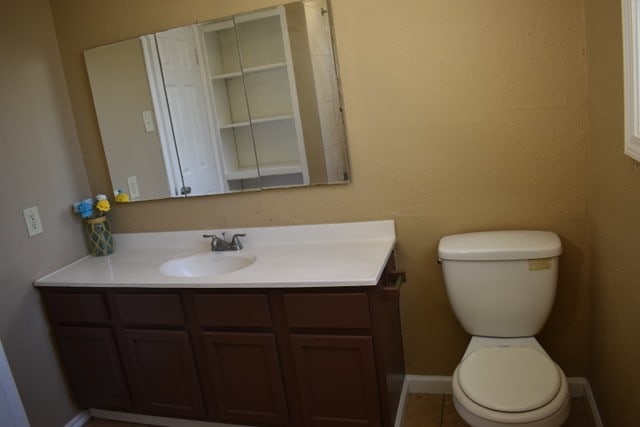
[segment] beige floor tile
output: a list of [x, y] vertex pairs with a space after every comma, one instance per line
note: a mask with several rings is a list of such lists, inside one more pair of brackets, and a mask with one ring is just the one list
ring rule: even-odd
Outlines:
[[571, 410], [568, 418], [563, 427], [590, 427], [594, 425], [591, 419], [588, 407], [584, 400], [581, 398], [572, 398], [571, 405]]
[[[404, 427], [468, 427], [465, 421], [460, 417], [455, 409], [451, 395], [429, 394], [410, 394], [408, 399], [405, 416]], [[588, 407], [583, 398], [573, 398], [570, 415], [563, 427], [593, 427], [594, 423], [591, 419]], [[154, 427], [141, 424], [91, 418], [83, 427]]]
[[433, 394], [409, 394], [404, 423], [404, 427], [439, 427], [441, 423], [443, 395]]
[[83, 427], [153, 427], [148, 425], [119, 421], [107, 420], [101, 419], [92, 418], [86, 423], [85, 423]]
[[[468, 424], [460, 417], [455, 409], [451, 395], [425, 394], [411, 394], [408, 400], [405, 418], [404, 427], [430, 427], [434, 426], [449, 427], [468, 427]], [[563, 427], [594, 427], [587, 404], [582, 398], [573, 398], [570, 415]]]
[[456, 410], [454, 404], [452, 395], [444, 395], [443, 406], [442, 427], [468, 427], [468, 425], [460, 416]]

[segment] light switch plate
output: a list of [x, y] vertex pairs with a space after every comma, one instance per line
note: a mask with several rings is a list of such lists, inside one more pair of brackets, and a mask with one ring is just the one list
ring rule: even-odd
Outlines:
[[128, 185], [130, 198], [133, 200], [137, 199], [140, 197], [138, 184], [136, 176], [132, 176], [127, 178], [127, 183]]
[[37, 206], [29, 208], [23, 210], [23, 214], [28, 233], [30, 237], [43, 233], [43, 229]]
[[144, 126], [147, 133], [154, 131], [155, 129], [152, 116], [152, 112], [147, 110], [142, 112]]

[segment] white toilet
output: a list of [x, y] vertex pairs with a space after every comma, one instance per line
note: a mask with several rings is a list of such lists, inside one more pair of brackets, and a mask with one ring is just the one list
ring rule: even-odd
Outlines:
[[562, 251], [561, 243], [556, 233], [540, 231], [490, 231], [447, 236], [440, 240], [438, 251], [448, 296], [455, 315], [466, 331], [473, 336], [453, 376], [453, 392], [455, 408], [465, 421], [475, 427], [492, 427], [516, 425], [523, 427], [541, 427], [560, 426], [568, 417], [570, 406], [567, 379], [560, 367], [554, 363], [534, 337], [541, 330], [552, 308], [557, 284], [558, 258]]

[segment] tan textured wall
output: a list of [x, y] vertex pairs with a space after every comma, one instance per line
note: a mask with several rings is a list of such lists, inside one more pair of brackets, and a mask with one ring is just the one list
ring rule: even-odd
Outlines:
[[[89, 187], [82, 161], [48, 2], [44, 0], [23, 0], [2, 8], [0, 15], [0, 94], [0, 193], [2, 197], [0, 204], [0, 335], [27, 414], [32, 427], [64, 426], [79, 410], [72, 403], [60, 368], [38, 292], [32, 285], [32, 281], [86, 254], [80, 221], [71, 214], [70, 204], [89, 195]], [[27, 235], [21, 210], [37, 205], [45, 232], [30, 239]]]
[[[248, 194], [136, 203], [114, 209], [113, 224], [119, 232], [317, 223], [392, 218], [396, 220], [400, 265], [407, 270], [409, 281], [403, 290], [402, 315], [407, 367], [410, 374], [451, 374], [469, 340], [456, 322], [448, 304], [436, 258], [436, 245], [442, 235], [482, 229], [522, 228], [557, 230], [565, 244], [557, 302], [540, 340], [570, 376], [586, 374], [588, 297], [587, 284], [586, 120], [583, 0], [464, 0], [460, 1], [406, 0], [400, 2], [353, 0], [333, 2], [337, 52], [342, 78], [353, 180], [350, 185], [304, 189], [272, 190]], [[189, 0], [96, 0], [89, 2], [51, 0], [52, 8], [79, 136], [93, 191], [108, 191], [109, 183], [82, 58], [82, 50], [134, 36], [252, 8], [277, 4], [276, 0], [221, 1]]]
[[589, 114], [590, 131], [589, 144], [590, 155], [589, 214], [591, 262], [590, 286], [591, 292], [590, 304], [589, 379], [594, 390], [605, 426], [630, 426], [638, 424], [638, 397], [640, 393], [640, 371], [637, 364], [640, 359], [640, 344], [638, 340], [640, 313], [637, 306], [640, 299], [640, 265], [638, 258], [640, 243], [640, 167], [623, 154], [624, 138], [624, 109], [620, 1], [586, 0], [585, 5], [587, 42]]

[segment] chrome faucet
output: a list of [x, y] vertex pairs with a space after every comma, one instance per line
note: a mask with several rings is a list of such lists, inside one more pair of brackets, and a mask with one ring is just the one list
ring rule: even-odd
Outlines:
[[211, 238], [211, 251], [234, 251], [241, 250], [243, 247], [239, 237], [245, 237], [247, 233], [234, 234], [228, 243], [225, 239], [225, 232], [223, 232], [221, 237], [214, 234], [204, 234], [202, 238]]

